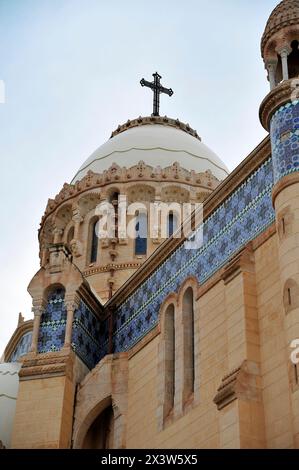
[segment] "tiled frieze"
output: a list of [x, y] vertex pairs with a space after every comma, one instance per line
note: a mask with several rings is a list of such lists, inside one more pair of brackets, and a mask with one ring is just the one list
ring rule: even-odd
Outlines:
[[100, 358], [106, 355], [107, 351], [103, 344], [107, 344], [108, 336], [108, 330], [105, 331], [105, 322], [101, 325], [99, 320], [93, 312], [88, 307], [81, 299], [79, 307], [76, 310], [74, 315], [72, 339], [72, 346], [75, 352], [90, 369], [94, 367], [99, 362]]
[[275, 183], [284, 176], [299, 170], [299, 101], [293, 101], [295, 102], [290, 102], [280, 108], [274, 115], [271, 121], [271, 137], [272, 153], [274, 173], [274, 183]]
[[[185, 244], [181, 245], [119, 308], [116, 313], [115, 318], [113, 342], [115, 352], [125, 351], [129, 349], [152, 329], [157, 323], [160, 306], [169, 293], [178, 291], [180, 286], [188, 276], [195, 276], [201, 285], [205, 282], [245, 245], [272, 224], [275, 218], [271, 197], [273, 182], [272, 160], [269, 159], [255, 172], [203, 223], [203, 242], [202, 246], [194, 250], [187, 249]], [[101, 358], [107, 349], [108, 338], [101, 335], [102, 352]], [[103, 328], [107, 331], [107, 325]]]

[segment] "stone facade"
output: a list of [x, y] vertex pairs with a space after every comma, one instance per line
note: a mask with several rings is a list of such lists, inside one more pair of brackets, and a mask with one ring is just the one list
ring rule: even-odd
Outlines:
[[[40, 228], [41, 268], [29, 285], [34, 315], [30, 353], [23, 356], [12, 442], [14, 448], [211, 448], [216, 449], [299, 448], [299, 367], [290, 360], [292, 340], [299, 338], [299, 202], [298, 151], [299, 101], [294, 98], [294, 83], [288, 72], [294, 56], [288, 62], [277, 48], [276, 39], [281, 36], [286, 42], [299, 39], [297, 16], [285, 14], [289, 7], [298, 8], [297, 0], [284, 0], [271, 16], [262, 41], [263, 58], [282, 60], [283, 81], [269, 66], [269, 77], [272, 89], [261, 105], [260, 116], [263, 125], [270, 134], [221, 184], [209, 173], [197, 174], [177, 166], [155, 169], [142, 162], [130, 169], [114, 166], [102, 174], [89, 173], [81, 181], [65, 186], [60, 194], [49, 202]], [[131, 201], [203, 201], [203, 223], [195, 228], [195, 214], [191, 216], [192, 227], [187, 235], [150, 242], [147, 257], [133, 257], [133, 241], [119, 238], [101, 241], [101, 263], [87, 263], [90, 244], [90, 226], [94, 221], [96, 205], [103, 200], [114, 200], [118, 193], [125, 193]], [[18, 350], [22, 325], [9, 346], [9, 356]], [[194, 237], [193, 229], [204, 236], [202, 245], [189, 249]], [[132, 126], [144, 125], [141, 118], [118, 128], [114, 136]], [[187, 124], [182, 130], [196, 137]], [[172, 120], [164, 125], [184, 126]], [[275, 21], [281, 17], [281, 26]]]

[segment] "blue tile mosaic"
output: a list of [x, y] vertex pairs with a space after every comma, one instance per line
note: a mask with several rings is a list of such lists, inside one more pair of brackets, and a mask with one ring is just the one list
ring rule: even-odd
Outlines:
[[[99, 320], [93, 312], [89, 309], [85, 303], [81, 300], [79, 307], [75, 311], [74, 316], [72, 336], [72, 346], [75, 352], [90, 369], [94, 367], [99, 362], [100, 358], [107, 354], [108, 336], [108, 327], [105, 331], [105, 322], [101, 325]], [[99, 341], [101, 337], [103, 341]], [[105, 342], [106, 348], [104, 345]]]
[[31, 345], [32, 337], [32, 333], [31, 331], [24, 334], [18, 343], [15, 349], [11, 355], [9, 362], [16, 362], [20, 359], [19, 358], [28, 353], [29, 350]]
[[[164, 300], [169, 293], [178, 291], [180, 286], [189, 275], [196, 276], [201, 285], [226, 263], [235, 254], [243, 247], [273, 223], [275, 216], [271, 198], [273, 183], [272, 159], [270, 158], [239, 187], [203, 224], [203, 243], [201, 247], [195, 250], [188, 250], [185, 244], [181, 245], [118, 309], [115, 316], [113, 343], [114, 352], [126, 351], [135, 344], [157, 324], [159, 310]], [[108, 337], [100, 332], [100, 342], [102, 346], [101, 359], [107, 350]], [[103, 330], [109, 329], [106, 323]]]
[[41, 317], [41, 321], [38, 342], [38, 352], [41, 353], [59, 351], [64, 344], [66, 323], [67, 314], [64, 300], [65, 292], [63, 288], [57, 288], [49, 294], [47, 305], [45, 310]]
[[272, 153], [274, 172], [274, 181], [275, 183], [281, 178], [286, 175], [299, 170], [299, 101], [294, 101], [283, 106], [275, 113], [271, 121], [271, 137]]

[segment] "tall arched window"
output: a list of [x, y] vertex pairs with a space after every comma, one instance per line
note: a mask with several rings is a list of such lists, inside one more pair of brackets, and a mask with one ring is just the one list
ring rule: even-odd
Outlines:
[[299, 76], [299, 48], [298, 50], [299, 44], [297, 40], [296, 40], [291, 43], [292, 51], [288, 58], [289, 78], [298, 78]]
[[65, 333], [67, 317], [67, 313], [65, 303], [65, 289], [61, 286], [51, 286], [48, 294], [46, 306], [41, 316], [40, 323], [38, 341], [38, 353], [44, 353], [58, 351], [63, 347], [65, 340]]
[[143, 212], [138, 212], [136, 218], [136, 224], [135, 245], [135, 254], [138, 255], [146, 255], [147, 253], [147, 214]]
[[165, 381], [164, 394], [165, 392], [164, 401], [164, 418], [167, 417], [174, 406], [175, 386], [175, 312], [174, 305], [172, 304], [168, 306], [168, 307], [165, 313], [164, 323], [164, 327], [165, 353]]
[[177, 219], [173, 211], [171, 211], [168, 216], [168, 228], [167, 226], [168, 237], [171, 237], [173, 234], [177, 229]]
[[184, 400], [186, 400], [192, 395], [194, 391], [195, 373], [195, 365], [194, 342], [194, 322], [193, 291], [191, 287], [189, 287], [184, 294], [183, 299], [183, 345], [184, 371], [183, 392]]
[[98, 251], [98, 238], [97, 229], [98, 219], [92, 221], [90, 227], [91, 232], [90, 235], [90, 260], [89, 258], [90, 263], [94, 263], [97, 261]]

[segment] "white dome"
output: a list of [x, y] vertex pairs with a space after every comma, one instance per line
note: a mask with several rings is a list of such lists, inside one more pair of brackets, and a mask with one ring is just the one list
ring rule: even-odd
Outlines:
[[11, 435], [15, 413], [16, 402], [19, 384], [19, 378], [18, 373], [21, 367], [21, 363], [1, 363], [0, 366], [0, 439], [5, 446], [6, 447], [10, 447]]
[[82, 179], [90, 170], [96, 173], [101, 173], [105, 170], [108, 170], [114, 163], [120, 166], [129, 168], [143, 161], [148, 165], [155, 167], [160, 166], [163, 168], [173, 165], [177, 161], [183, 168], [200, 173], [210, 170], [217, 179], [222, 180], [229, 174], [228, 169], [215, 153], [202, 143], [195, 131], [193, 131], [187, 126], [180, 123], [187, 131], [173, 124], [179, 122], [168, 119], [173, 123], [168, 125], [161, 123], [152, 123], [148, 122], [150, 118], [141, 118], [143, 122], [136, 120], [128, 123], [128, 129], [123, 130], [127, 125], [122, 126], [121, 131], [112, 133], [113, 137], [95, 151], [85, 162], [73, 178], [72, 183]]

